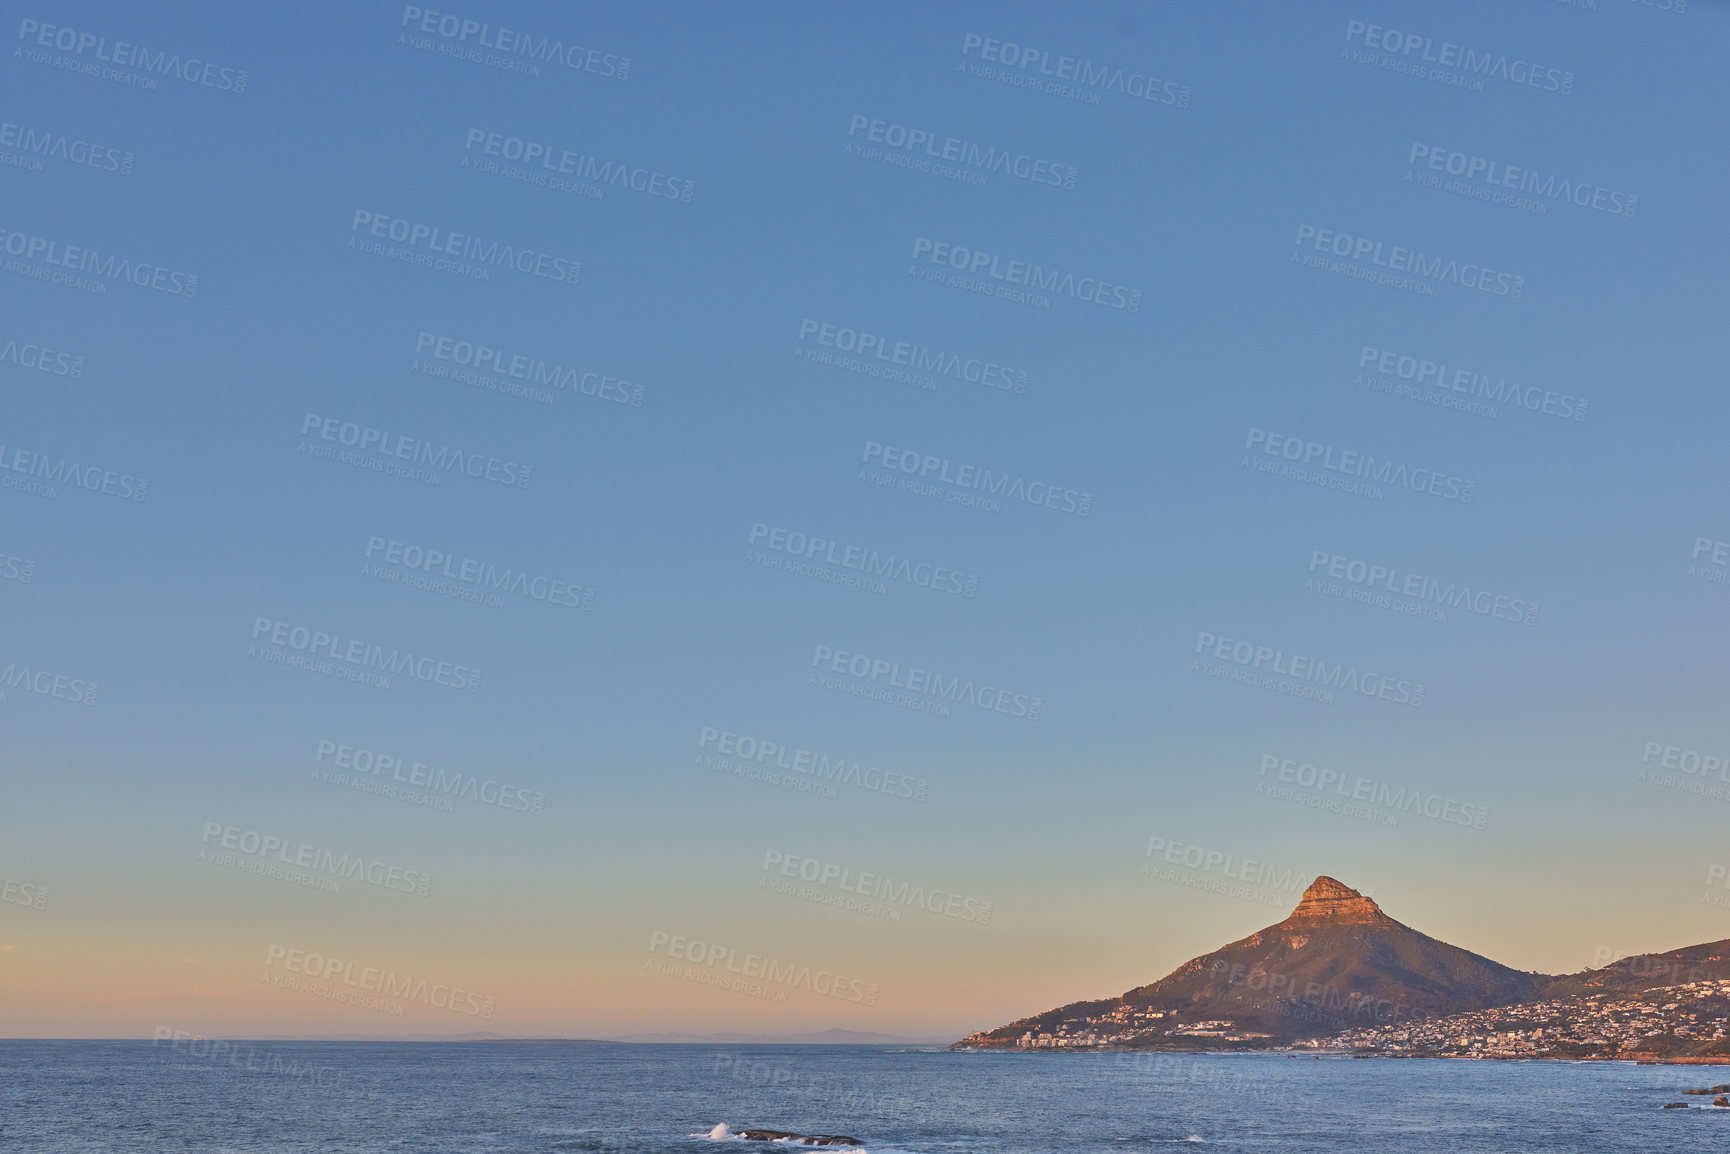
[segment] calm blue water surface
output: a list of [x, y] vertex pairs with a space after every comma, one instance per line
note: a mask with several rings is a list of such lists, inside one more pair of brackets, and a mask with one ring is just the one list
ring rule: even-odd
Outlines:
[[1460, 1061], [1324, 1060], [1267, 1055], [960, 1054], [894, 1047], [664, 1046], [569, 1043], [236, 1043], [233, 1052], [190, 1051], [148, 1042], [0, 1042], [0, 1151], [419, 1152], [571, 1151], [598, 1154], [785, 1154], [787, 1147], [706, 1139], [715, 1124], [852, 1135], [872, 1152], [913, 1151], [934, 1154], [1017, 1154], [1042, 1151], [1127, 1152], [1179, 1143], [1244, 1152], [1697, 1151], [1730, 1149], [1730, 1109], [1660, 1110], [1682, 1090], [1730, 1080], [1730, 1068]]

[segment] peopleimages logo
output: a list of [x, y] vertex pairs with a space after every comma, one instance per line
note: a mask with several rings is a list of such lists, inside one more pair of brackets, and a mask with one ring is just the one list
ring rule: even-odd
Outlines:
[[[215, 848], [234, 851], [248, 859], [307, 870], [335, 879], [361, 880], [373, 886], [423, 896], [428, 895], [432, 874], [405, 868], [369, 858], [362, 854], [337, 853], [331, 849], [303, 842], [291, 842], [286, 838], [206, 820], [201, 841], [207, 847], [216, 838]], [[200, 850], [199, 859], [228, 864]]]
[[546, 184], [552, 176], [569, 177], [590, 181], [603, 188], [610, 186], [643, 194], [652, 198], [690, 203], [695, 185], [688, 179], [670, 176], [657, 170], [610, 160], [600, 160], [592, 155], [547, 143], [471, 127], [466, 132], [464, 151], [524, 165], [533, 178], [528, 183]]
[[[1565, 393], [1529, 386], [1440, 360], [1366, 345], [1360, 351], [1359, 368], [1369, 370], [1378, 375], [1449, 394], [1514, 406], [1532, 412], [1583, 422], [1587, 416], [1591, 400]], [[1466, 401], [1450, 406], [1468, 409]]]
[[934, 160], [963, 166], [977, 174], [997, 174], [1064, 189], [1075, 189], [1078, 168], [1024, 153], [951, 136], [940, 137], [932, 130], [881, 120], [861, 114], [852, 114], [848, 130], [849, 138], [885, 146], [928, 161]]
[[[161, 1065], [171, 1070], [220, 1069], [224, 1066], [253, 1075], [258, 1074], [302, 1080], [326, 1089], [340, 1087], [342, 1071], [333, 1064], [314, 1065], [293, 1054], [263, 1050], [249, 1044], [215, 1039], [160, 1024], [155, 1028], [152, 1049]], [[157, 1047], [168, 1042], [167, 1053], [159, 1052]], [[182, 1061], [170, 1064], [174, 1057], [182, 1057]]]
[[100, 171], [131, 175], [135, 155], [129, 151], [50, 130], [5, 121], [0, 123], [0, 148], [15, 149], [32, 163], [27, 166], [40, 171], [42, 159], [57, 159], [73, 165], [87, 167]]
[[[142, 288], [188, 299], [196, 298], [199, 280], [197, 275], [111, 253], [104, 255], [98, 250], [33, 234], [0, 228], [0, 251], [23, 262], [40, 262], [39, 266], [21, 264], [12, 271], [102, 294], [107, 292], [107, 282], [127, 283]], [[88, 274], [80, 278], [71, 274]]]
[[495, 27], [485, 22], [410, 5], [404, 7], [400, 26], [426, 36], [436, 36], [447, 42], [446, 47], [457, 50], [445, 54], [462, 55], [470, 45], [498, 53], [538, 76], [540, 64], [558, 64], [566, 69], [624, 81], [629, 77], [631, 58], [504, 26]]
[[[1632, 218], [1637, 212], [1638, 196], [1586, 182], [1560, 178], [1553, 174], [1545, 178], [1531, 168], [1512, 165], [1440, 146], [1413, 142], [1407, 164], [1419, 165], [1431, 172], [1442, 173], [1459, 178], [1468, 185], [1482, 185], [1491, 195], [1528, 194], [1550, 201], [1561, 201], [1607, 214]], [[1515, 199], [1507, 201], [1517, 207], [1527, 207]], [[1407, 180], [1414, 179], [1409, 170]]]
[[365, 550], [366, 558], [434, 579], [428, 586], [432, 591], [457, 596], [456, 590], [471, 588], [481, 591], [500, 591], [556, 606], [587, 610], [593, 609], [594, 590], [574, 583], [494, 565], [445, 551], [377, 536], [369, 536]]
[[1005, 82], [1062, 96], [1081, 97], [1088, 103], [1098, 103], [1097, 92], [1116, 92], [1132, 98], [1179, 107], [1189, 106], [1191, 87], [1145, 73], [1062, 55], [1053, 55], [1050, 51], [969, 32], [963, 36], [961, 55], [964, 59], [974, 58], [1010, 70], [997, 77]]
[[1637, 781], [1722, 802], [1730, 802], [1730, 754], [1706, 752], [1650, 739], [1645, 744], [1636, 775]]
[[1730, 754], [1715, 755], [1658, 741], [1648, 741], [1644, 745], [1641, 762], [1648, 766], [1655, 758], [1662, 769], [1677, 770], [1687, 775], [1704, 777], [1715, 773], [1719, 781], [1730, 783]]
[[874, 765], [778, 741], [711, 726], [702, 726], [699, 737], [697, 766], [723, 772], [751, 769], [751, 773], [737, 772], [737, 776], [763, 776], [774, 770], [799, 774], [825, 784], [851, 784], [864, 790], [924, 802], [927, 796], [930, 781], [903, 773], [884, 770]]
[[816, 673], [811, 675], [812, 683], [871, 698], [888, 692], [877, 688], [878, 684], [920, 695], [928, 706], [942, 703], [946, 717], [948, 704], [967, 704], [982, 710], [1032, 720], [1039, 718], [1043, 703], [1040, 697], [1015, 692], [913, 666], [903, 668], [900, 663], [821, 645], [816, 645], [811, 667], [856, 679], [854, 684], [834, 683]]
[[164, 51], [154, 51], [147, 47], [122, 40], [109, 41], [105, 36], [25, 18], [20, 24], [17, 39], [36, 48], [60, 51], [123, 68], [135, 69], [151, 76], [177, 78], [189, 84], [240, 94], [246, 90], [248, 72]]
[[[488, 344], [421, 330], [415, 338], [414, 350], [417, 358], [411, 368], [499, 391], [528, 395], [551, 402], [550, 390], [560, 390], [618, 404], [642, 407], [644, 386], [576, 363], [555, 362]], [[423, 357], [443, 363], [435, 368], [419, 359]]]
[[1094, 277], [1043, 266], [920, 236], [914, 239], [912, 260], [954, 270], [976, 277], [980, 276], [1039, 292], [1062, 296], [1120, 311], [1139, 312], [1142, 300], [1142, 291]]
[[1320, 698], [1331, 704], [1331, 695], [1324, 694], [1326, 689], [1355, 693], [1417, 708], [1422, 706], [1426, 688], [1423, 684], [1339, 663], [1330, 665], [1323, 659], [1201, 631], [1193, 651], [1199, 659], [1192, 662], [1192, 670], [1215, 675], [1228, 675], [1236, 671], [1227, 666], [1211, 666], [1199, 657], [1207, 657], [1239, 667], [1251, 678], [1270, 682], [1269, 674], [1287, 680], [1271, 684], [1284, 692], [1289, 685], [1297, 696], [1324, 695]]
[[[328, 983], [333, 981], [343, 987], [421, 1003], [428, 1006], [472, 1017], [493, 1018], [496, 999], [445, 984], [432, 984], [412, 976], [399, 976], [392, 971], [366, 966], [356, 972], [354, 963], [315, 952], [272, 944], [267, 947], [266, 966], [272, 969], [279, 961], [285, 971]], [[331, 986], [328, 995], [339, 1001], [351, 1001], [338, 986]], [[293, 987], [326, 997], [323, 987]]]
[[[1429, 819], [1483, 831], [1486, 827], [1489, 809], [1438, 795], [1400, 787], [1397, 791], [1389, 784], [1365, 777], [1265, 753], [1260, 760], [1259, 777], [1266, 778], [1271, 773], [1275, 781], [1292, 784], [1305, 791], [1314, 791], [1313, 795], [1301, 795], [1281, 800], [1295, 800], [1312, 808], [1333, 808], [1339, 799], [1378, 807], [1392, 816], [1415, 813]], [[1279, 796], [1258, 782], [1256, 793]]]
[[1482, 50], [1452, 42], [1352, 19], [1347, 22], [1345, 40], [1388, 55], [1381, 62], [1383, 67], [1402, 72], [1425, 72], [1421, 65], [1438, 66], [1429, 72], [1445, 70], [1474, 81], [1481, 91], [1483, 80], [1496, 80], [1562, 95], [1572, 94], [1575, 73], [1489, 50]]
[[[1357, 484], [1360, 480], [1404, 489], [1462, 503], [1471, 503], [1475, 493], [1475, 481], [1431, 469], [1415, 468], [1353, 450], [1338, 450], [1334, 446], [1252, 427], [1246, 436], [1245, 449], [1290, 462], [1295, 477], [1380, 498], [1380, 490]], [[1247, 455], [1241, 464], [1267, 472], [1278, 472], [1282, 468], [1275, 462], [1259, 462]], [[1340, 482], [1326, 477], [1325, 473], [1336, 474]], [[1311, 473], [1312, 469], [1326, 472]]]
[[[315, 443], [320, 440], [357, 451], [338, 455], [327, 449], [314, 455], [332, 456], [344, 463], [405, 475], [417, 480], [438, 482], [450, 471], [501, 485], [527, 488], [533, 467], [380, 429], [314, 413], [304, 415], [301, 434], [315, 439], [311, 447], [303, 440], [298, 451], [305, 453], [322, 448]], [[400, 460], [445, 471], [439, 474], [395, 464]]]
[[21, 343], [17, 337], [0, 338], [0, 363], [10, 363], [22, 368], [50, 375], [82, 379], [86, 358], [79, 354], [58, 350], [44, 344], [26, 340]]
[[1686, 575], [1711, 583], [1730, 584], [1730, 570], [1725, 567], [1730, 564], [1730, 543], [1705, 536], [1697, 536], [1690, 555], [1692, 562], [1701, 562], [1702, 557], [1706, 559], [1704, 563], [1691, 563]]
[[1042, 481], [1028, 481], [1020, 477], [968, 464], [954, 462], [946, 458], [868, 440], [864, 446], [862, 464], [873, 464], [934, 486], [940, 484], [1012, 502], [1019, 502], [1085, 517], [1090, 513], [1092, 497], [1089, 493]]
[[[543, 812], [545, 794], [489, 778], [484, 781], [474, 774], [452, 771], [398, 755], [321, 738], [316, 745], [315, 763], [328, 764], [339, 770], [356, 775], [353, 784], [358, 788], [365, 777], [382, 783], [388, 770], [390, 781], [427, 790], [441, 799], [466, 797], [484, 804], [538, 815]], [[314, 769], [314, 777], [335, 780], [334, 776], [321, 769]]]
[[[767, 874], [773, 866], [780, 876], [813, 884], [821, 889], [831, 887], [842, 892], [910, 908], [917, 908], [965, 921], [988, 924], [993, 910], [991, 902], [904, 880], [897, 885], [892, 877], [771, 848], [766, 850], [760, 869]], [[759, 888], [773, 888], [773, 883], [765, 879], [759, 881]]]
[[[1385, 246], [1382, 241], [1300, 223], [1294, 243], [1298, 250], [1307, 246], [1317, 252], [1343, 258], [1357, 279], [1376, 280], [1402, 287], [1407, 279], [1419, 288], [1431, 282], [1446, 282], [1462, 288], [1516, 300], [1522, 299], [1526, 280], [1524, 276], [1501, 272], [1484, 264], [1428, 255], [1422, 251], [1396, 245]], [[1294, 251], [1293, 261], [1314, 265], [1312, 261], [1299, 261], [1300, 251]], [[1398, 277], [1393, 274], [1411, 274], [1411, 277]], [[1369, 265], [1361, 264], [1367, 257]]]
[[1143, 855], [1151, 859], [1157, 857], [1165, 863], [1210, 872], [1218, 868], [1222, 877], [1291, 892], [1300, 892], [1306, 887], [1305, 874], [1287, 867], [1283, 869], [1252, 858], [1240, 858], [1231, 853], [1178, 841], [1151, 834]]
[[[1398, 568], [1317, 549], [1312, 551], [1305, 588], [1326, 593], [1332, 592], [1322, 580], [1346, 584], [1369, 595], [1385, 592], [1395, 597], [1406, 598], [1428, 609], [1438, 606], [1450, 609], [1461, 609], [1485, 617], [1531, 626], [1537, 625], [1539, 607], [1535, 602], [1498, 594], [1463, 583], [1442, 581]], [[1355, 601], [1363, 598], [1347, 596]]]
[[10, 662], [0, 669], [0, 703], [6, 701], [8, 691], [21, 691], [91, 707], [95, 705], [99, 687], [97, 683], [69, 675], [53, 673], [51, 670]]
[[927, 562], [918, 562], [854, 545], [845, 545], [823, 537], [754, 522], [748, 534], [748, 542], [782, 554], [861, 574], [864, 579], [877, 578], [876, 584], [863, 586], [875, 592], [887, 581], [903, 582], [917, 587], [973, 598], [977, 591], [979, 577]]
[[[1025, 393], [1029, 374], [1008, 364], [985, 358], [969, 357], [835, 323], [805, 318], [800, 323], [798, 340], [802, 346], [808, 341], [817, 347], [853, 354], [917, 373], [977, 384], [1006, 392]], [[888, 375], [880, 371], [869, 375]]]
[[806, 965], [780, 962], [764, 955], [748, 953], [741, 959], [735, 949], [657, 930], [651, 933], [649, 952], [655, 955], [664, 949], [667, 957], [684, 960], [710, 969], [723, 962], [726, 973], [764, 981], [790, 989], [803, 988], [809, 992], [866, 1005], [876, 1005], [879, 989], [878, 985], [823, 969], [814, 970]]
[[580, 278], [582, 262], [532, 248], [515, 246], [436, 226], [357, 208], [351, 221], [351, 233], [389, 240], [412, 251], [469, 261], [499, 269], [505, 269], [546, 280], [574, 285]]
[[17, 905], [40, 911], [45, 909], [49, 896], [48, 887], [0, 876], [0, 902]]
[[36, 493], [51, 498], [59, 494], [54, 485], [63, 485], [142, 503], [148, 494], [149, 483], [146, 479], [68, 460], [64, 457], [52, 458], [42, 453], [0, 443], [0, 474], [18, 473], [37, 480], [20, 481], [10, 476], [0, 477], [0, 486]]
[[1140, 876], [1274, 908], [1289, 908], [1290, 895], [1304, 889], [1306, 874], [1250, 858], [1241, 858], [1231, 853], [1153, 835], [1148, 838], [1145, 855], [1148, 859], [1139, 872]]
[[423, 682], [470, 692], [478, 692], [482, 678], [481, 670], [429, 657], [417, 657], [411, 652], [382, 646], [361, 640], [265, 617], [257, 617], [251, 632], [252, 639], [282, 651], [305, 655], [310, 659], [325, 659], [351, 668], [355, 676], [346, 679], [373, 681], [376, 677], [369, 671], [410, 676]]

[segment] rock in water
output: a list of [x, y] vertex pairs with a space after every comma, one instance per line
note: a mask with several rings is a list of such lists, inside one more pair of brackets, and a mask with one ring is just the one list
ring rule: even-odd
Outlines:
[[1664, 1105], [1663, 1109], [1688, 1109], [1687, 1104], [1682, 1102], [1673, 1102]]
[[1721, 1094], [1715, 1097], [1712, 1104], [1716, 1107], [1730, 1107], [1730, 1097]]
[[788, 1141], [810, 1146], [859, 1146], [864, 1144], [859, 1140], [851, 1137], [832, 1135], [811, 1135], [770, 1130], [758, 1130], [754, 1129], [740, 1132], [739, 1136], [747, 1140], [760, 1141]]

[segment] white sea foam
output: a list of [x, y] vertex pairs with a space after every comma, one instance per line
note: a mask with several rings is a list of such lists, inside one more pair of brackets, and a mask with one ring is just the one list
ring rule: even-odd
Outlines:
[[[741, 1134], [733, 1132], [725, 1122], [718, 1124], [709, 1131], [687, 1135], [693, 1138], [699, 1138], [715, 1141], [745, 1141]], [[804, 1148], [810, 1145], [795, 1138], [774, 1139], [771, 1144]], [[824, 1148], [841, 1150], [849, 1154], [871, 1154], [870, 1150], [862, 1146], [847, 1146], [843, 1147]], [[878, 1154], [920, 1154], [920, 1152], [906, 1151], [890, 1148], [878, 1148]]]

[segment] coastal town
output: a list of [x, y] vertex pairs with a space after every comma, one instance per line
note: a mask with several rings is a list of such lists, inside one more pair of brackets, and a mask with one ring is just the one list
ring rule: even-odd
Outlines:
[[1334, 1036], [1299, 1043], [1307, 1047], [1396, 1056], [1443, 1056], [1497, 1058], [1585, 1058], [1661, 1060], [1684, 1056], [1717, 1057], [1730, 1063], [1730, 1040], [1725, 1039], [1730, 1012], [1730, 980], [1714, 980], [1649, 989], [1631, 995], [1587, 994], [1459, 1013], [1440, 1018], [1352, 1029]]
[[1166, 1012], [1124, 1005], [1105, 1014], [1059, 1022], [1047, 1030], [1026, 1030], [1017, 1041], [1017, 1049], [1099, 1049], [1132, 1048], [1134, 1043], [1152, 1038], [1177, 1039], [1210, 1039], [1218, 1043], [1238, 1043], [1271, 1040], [1273, 1035], [1244, 1031], [1231, 1021], [1212, 1019], [1180, 1023], [1176, 1021], [1162, 1022], [1168, 1016]]
[[[1730, 983], [1729, 979], [1697, 981], [1629, 993], [1588, 993], [1531, 1001], [1428, 1018], [1393, 1016], [1399, 1020], [1284, 1042], [1271, 1034], [1248, 1029], [1228, 1019], [1183, 1020], [1183, 1015], [1127, 1004], [1112, 1005], [1108, 1011], [1035, 1021], [1012, 1041], [1021, 1050], [1246, 1049], [1294, 1048], [1316, 1052], [1398, 1057], [1529, 1058], [1730, 1061]], [[1285, 1012], [1293, 1017], [1303, 1017], [1303, 1000], [1295, 999]]]

